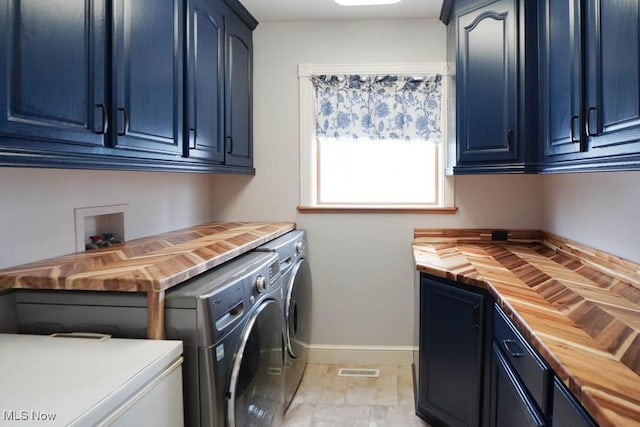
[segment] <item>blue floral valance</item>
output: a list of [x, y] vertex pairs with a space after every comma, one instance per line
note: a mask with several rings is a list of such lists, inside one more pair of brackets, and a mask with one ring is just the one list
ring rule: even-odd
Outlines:
[[433, 75], [426, 77], [400, 76], [321, 75], [312, 77], [316, 100], [316, 135], [325, 137], [359, 139], [359, 138], [408, 140], [417, 139], [438, 142], [441, 137], [442, 75]]

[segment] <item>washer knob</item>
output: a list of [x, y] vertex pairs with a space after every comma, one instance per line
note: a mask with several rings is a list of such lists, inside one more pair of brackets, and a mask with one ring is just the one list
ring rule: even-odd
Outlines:
[[295, 243], [295, 247], [296, 253], [300, 254], [302, 251], [303, 247], [303, 243], [302, 241], [298, 241]]
[[267, 281], [265, 277], [261, 275], [258, 275], [255, 281], [255, 288], [258, 294], [262, 293], [263, 292], [267, 289]]

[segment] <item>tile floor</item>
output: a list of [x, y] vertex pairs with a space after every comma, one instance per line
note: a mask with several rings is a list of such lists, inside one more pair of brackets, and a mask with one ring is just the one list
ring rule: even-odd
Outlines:
[[[415, 415], [411, 367], [405, 366], [329, 365], [309, 364], [296, 395], [285, 415], [284, 427], [336, 427], [340, 426], [359, 427], [429, 427], [426, 423]], [[337, 376], [339, 368], [375, 368], [381, 370], [378, 378], [346, 377]]]

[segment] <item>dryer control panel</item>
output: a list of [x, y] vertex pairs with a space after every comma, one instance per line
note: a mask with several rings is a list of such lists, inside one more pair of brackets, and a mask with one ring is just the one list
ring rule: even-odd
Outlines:
[[270, 294], [281, 286], [281, 273], [277, 259], [270, 263], [265, 272], [258, 273], [248, 284], [246, 291], [252, 305], [256, 303], [260, 297]]

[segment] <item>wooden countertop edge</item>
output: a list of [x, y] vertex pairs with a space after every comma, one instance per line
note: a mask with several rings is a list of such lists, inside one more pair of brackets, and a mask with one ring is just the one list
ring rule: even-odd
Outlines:
[[226, 262], [250, 251], [295, 229], [295, 225], [291, 228], [283, 229], [277, 232], [264, 236], [257, 240], [252, 241], [250, 244], [244, 245], [228, 252], [213, 259], [185, 270], [176, 275], [159, 282], [155, 283], [152, 289], [154, 291], [164, 291], [191, 278], [218, 266]]
[[491, 233], [494, 229], [451, 229], [415, 228], [413, 246], [419, 250], [421, 246], [469, 244], [526, 243], [538, 242], [557, 252], [577, 260], [602, 272], [628, 282], [640, 290], [640, 264], [589, 246], [562, 237], [552, 233], [538, 230], [518, 229], [514, 230], [498, 229], [508, 233], [508, 240], [492, 240]]
[[[0, 272], [0, 289], [49, 289], [89, 291], [148, 292], [162, 292], [193, 277], [254, 249], [267, 242], [283, 235], [296, 228], [296, 224], [292, 222], [254, 224], [276, 225], [280, 228], [248, 243], [234, 248], [212, 258], [204, 260], [165, 277], [159, 278], [137, 276], [133, 278], [127, 278], [105, 277], [109, 269], [100, 272], [98, 276], [92, 278], [93, 271], [81, 272], [63, 278], [58, 277], [39, 276], [34, 280], [38, 283], [33, 284], [34, 278], [28, 276], [28, 272], [32, 274], [34, 270], [41, 270], [37, 263], [55, 260], [67, 261], [79, 257], [99, 256], [110, 251], [118, 251], [118, 246], [101, 251], [71, 254], [10, 268]], [[175, 255], [169, 254], [150, 254], [148, 262], [144, 257], [137, 258], [131, 261], [129, 267], [135, 270], [138, 265], [147, 263], [152, 264], [171, 259]], [[160, 234], [159, 236], [183, 231], [183, 229]], [[145, 237], [137, 240], [148, 240], [154, 237]], [[42, 267], [42, 271], [48, 271], [51, 267]], [[122, 270], [123, 266], [118, 266], [116, 270]], [[202, 227], [207, 224], [192, 227], [194, 228]], [[254, 223], [241, 223], [245, 225]]]
[[[93, 271], [79, 272], [62, 279], [58, 276], [51, 277], [39, 276], [35, 279], [28, 276], [27, 272], [51, 270], [51, 267], [44, 268], [36, 263], [27, 264], [11, 269], [12, 274], [6, 274], [0, 282], [0, 293], [4, 289], [44, 289], [137, 292], [147, 292], [147, 337], [151, 339], [165, 339], [164, 307], [166, 290], [193, 277], [247, 252], [296, 228], [296, 223], [286, 223], [237, 223], [241, 226], [254, 224], [261, 226], [277, 226], [277, 230], [273, 231], [207, 259], [160, 278], [134, 276], [133, 278], [126, 276], [118, 280], [117, 273], [112, 277], [108, 277], [109, 269], [99, 270], [97, 277]], [[176, 253], [149, 253], [147, 260], [147, 255], [140, 255], [131, 261], [126, 272], [138, 270], [139, 264], [156, 264], [183, 256], [182, 252]], [[82, 257], [104, 256], [109, 250], [99, 252], [72, 254], [43, 261], [48, 262], [55, 260], [73, 260], [78, 257], [78, 263]], [[161, 234], [158, 238], [173, 233], [187, 232], [191, 228], [207, 227], [204, 225], [197, 226]], [[122, 273], [123, 265], [113, 268]], [[152, 240], [153, 236], [138, 240]], [[194, 255], [190, 259], [202, 259]], [[118, 248], [109, 249], [118, 252]], [[29, 280], [34, 284], [29, 287]], [[19, 274], [24, 271], [24, 275]]]

